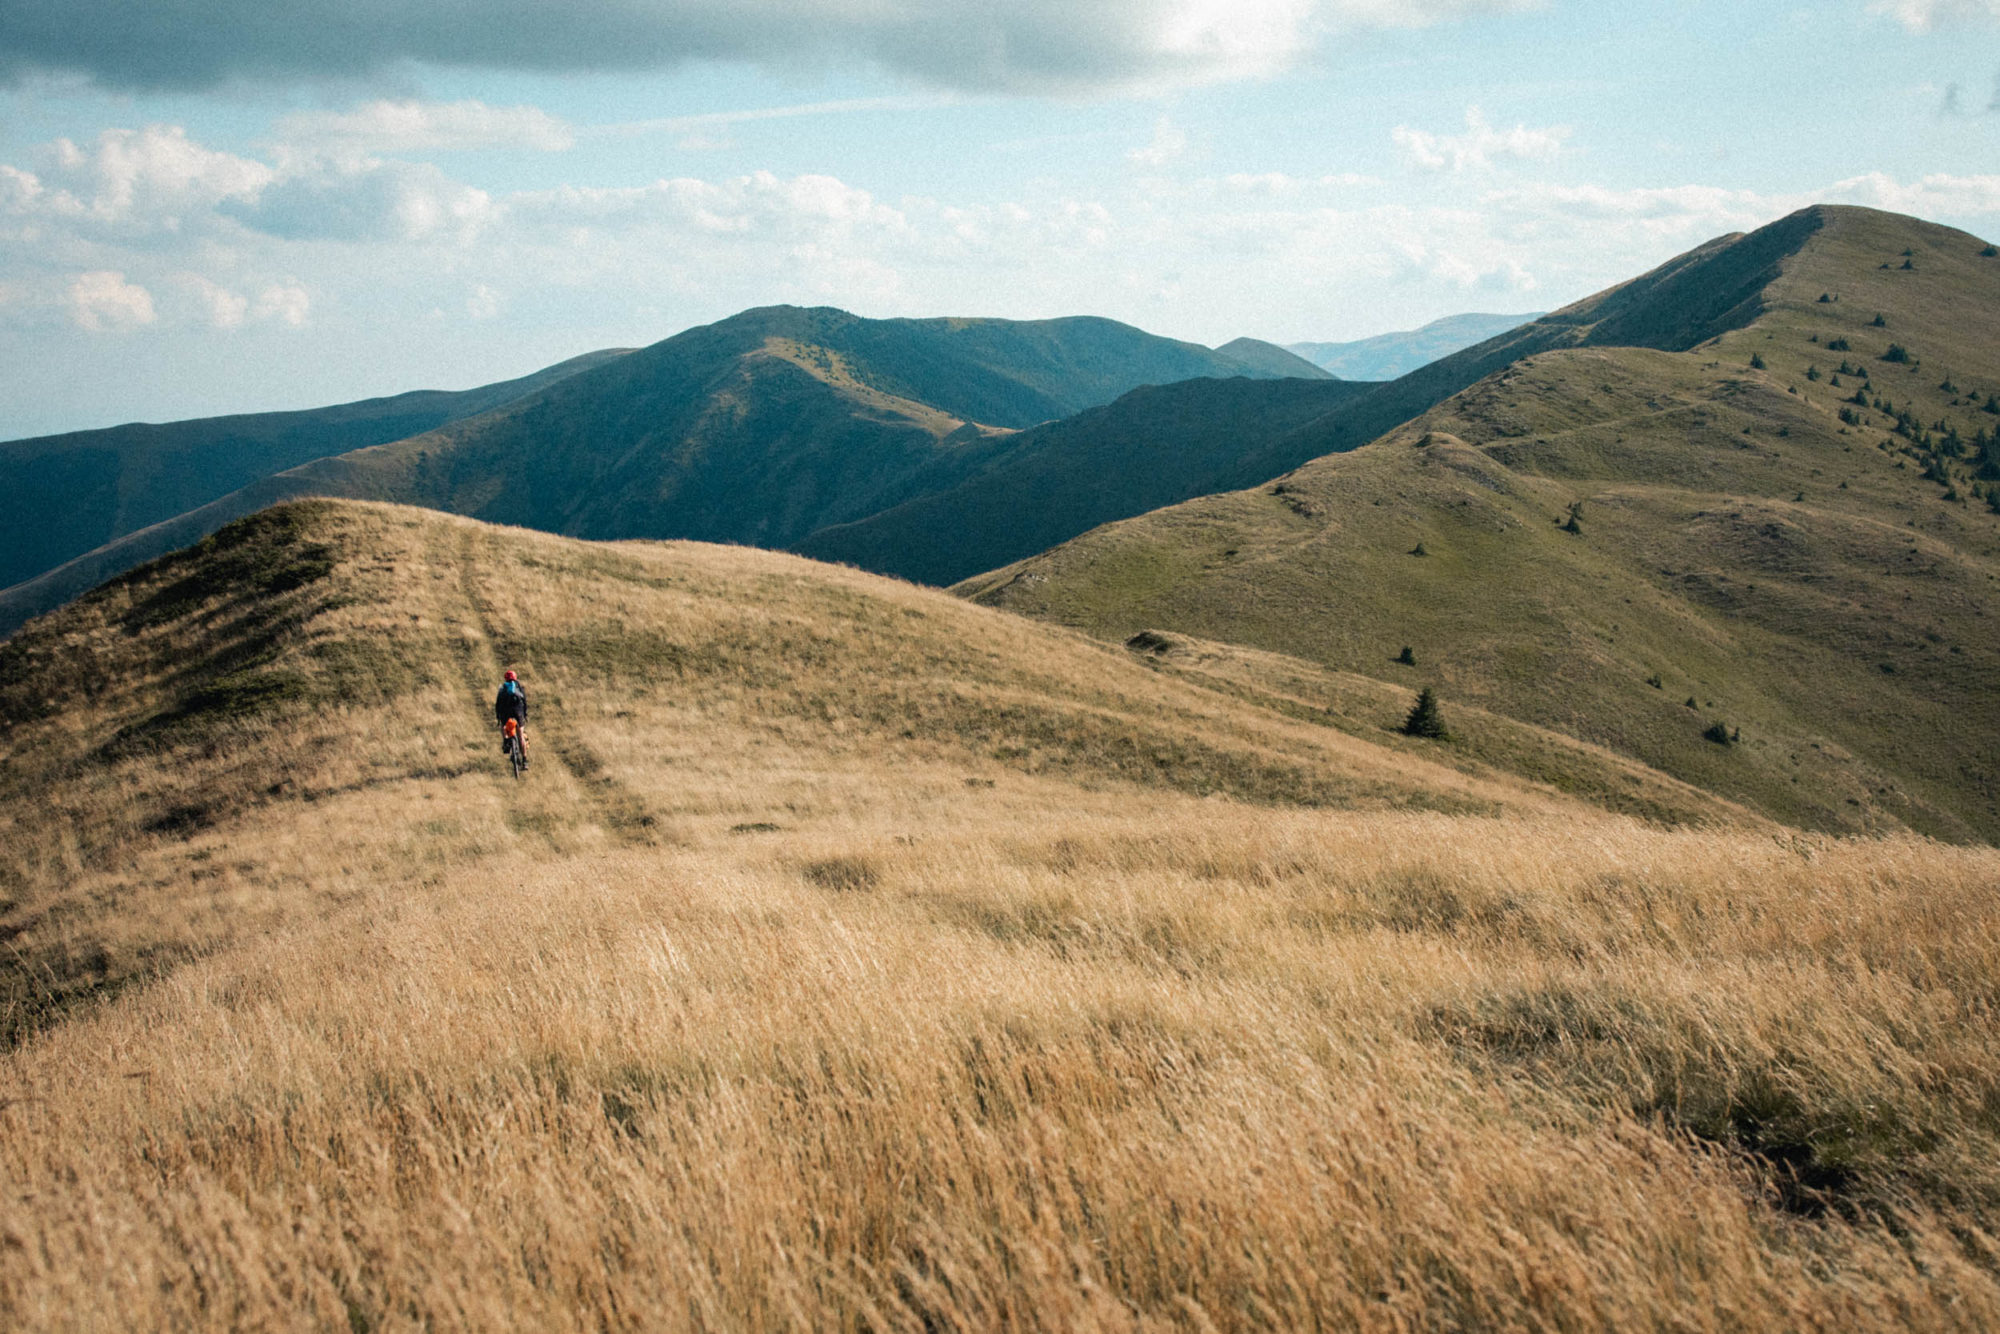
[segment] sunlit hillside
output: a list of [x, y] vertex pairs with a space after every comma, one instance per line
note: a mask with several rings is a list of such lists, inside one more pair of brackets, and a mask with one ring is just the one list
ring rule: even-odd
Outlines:
[[[1901, 837], [1850, 841], [1796, 834], [1602, 749], [1464, 708], [1449, 746], [1397, 736], [1408, 689], [1172, 634], [1108, 645], [908, 585], [756, 550], [677, 544], [594, 545], [395, 507], [320, 503], [271, 510], [29, 626], [0, 650], [7, 1054], [0, 1056], [0, 1323], [12, 1328], [1137, 1328], [1982, 1329], [1999, 1322], [2000, 1042], [1993, 1037], [2000, 854]], [[493, 742], [489, 695], [503, 665], [518, 666], [533, 698], [531, 770], [511, 780]]]
[[[1865, 209], [1811, 209], [1738, 243], [1758, 263], [1688, 263], [1661, 285], [1701, 276], [1709, 307], [1736, 311], [1690, 352], [1589, 345], [1537, 350], [1360, 449], [1321, 458], [1255, 489], [1208, 497], [1116, 524], [960, 586], [981, 600], [1120, 640], [1142, 629], [1169, 630], [1291, 654], [1336, 669], [1401, 680], [1611, 748], [1794, 825], [1838, 832], [1908, 828], [1951, 839], [1999, 840], [2000, 634], [2000, 257], [1967, 233]], [[1604, 319], [1664, 321], [1675, 303], [1623, 308]]]

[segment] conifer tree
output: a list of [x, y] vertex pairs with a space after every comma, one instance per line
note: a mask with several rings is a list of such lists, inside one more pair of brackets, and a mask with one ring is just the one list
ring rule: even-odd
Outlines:
[[1403, 733], [1410, 736], [1433, 739], [1447, 739], [1449, 734], [1444, 724], [1434, 691], [1426, 685], [1420, 692], [1415, 704], [1406, 718], [1402, 728]]

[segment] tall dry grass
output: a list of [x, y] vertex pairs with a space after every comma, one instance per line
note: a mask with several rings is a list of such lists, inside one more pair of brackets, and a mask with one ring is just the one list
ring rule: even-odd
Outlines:
[[[1908, 840], [1811, 840], [1751, 827], [1664, 831], [1264, 714], [1074, 641], [913, 590], [755, 553], [635, 549], [612, 576], [589, 548], [365, 509], [379, 594], [320, 614], [287, 652], [415, 613], [446, 655], [388, 701], [330, 713], [324, 730], [250, 722], [150, 767], [128, 758], [47, 768], [46, 810], [81, 814], [69, 844], [17, 808], [4, 834], [43, 868], [18, 880], [27, 943], [57, 925], [93, 948], [161, 951], [144, 984], [70, 1009], [0, 1057], [0, 1323], [10, 1328], [1105, 1328], [1985, 1329], [1997, 1326], [1999, 853]], [[501, 660], [522, 661], [538, 701], [536, 769], [512, 785], [478, 718]], [[1135, 742], [1209, 737], [1195, 756], [1238, 794], [1154, 779], [1126, 764]], [[123, 814], [212, 799], [211, 824], [149, 831]], [[1327, 773], [1322, 807], [1273, 805], [1287, 775], [1310, 763]], [[131, 720], [74, 713], [46, 725], [89, 746]], [[13, 763], [78, 753], [49, 731], [13, 734]], [[1443, 791], [1480, 816], [1397, 804], [1409, 790]], [[273, 764], [307, 793], [264, 792]], [[135, 669], [131, 710], [159, 692]]]

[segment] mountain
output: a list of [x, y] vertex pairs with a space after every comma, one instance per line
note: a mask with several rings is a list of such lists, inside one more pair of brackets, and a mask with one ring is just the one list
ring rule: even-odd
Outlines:
[[1313, 379], [1354, 378], [1334, 375], [1293, 351], [1265, 341], [1246, 337], [1240, 337], [1216, 348], [1218, 353], [1272, 377]]
[[1373, 386], [1343, 381], [1295, 379], [1262, 381], [1198, 379], [1136, 390], [1111, 404], [1024, 431], [991, 452], [965, 481], [852, 522], [824, 527], [793, 544], [803, 554], [942, 586], [1037, 552], [1096, 526], [1200, 495], [1254, 483], [1270, 475], [1257, 463], [1245, 464], [1243, 443], [1282, 436], [1335, 411]]
[[[1950, 839], [2000, 840], [2000, 778], [1991, 742], [2000, 732], [2000, 498], [2000, 260], [1966, 233], [1869, 210], [1820, 207], [1707, 246], [1647, 276], [1374, 391], [1305, 431], [1345, 450], [1371, 410], [1380, 423], [1442, 384], [1467, 383], [1365, 447], [1318, 458], [1265, 486], [1193, 501], [1110, 526], [960, 586], [968, 597], [1115, 638], [1165, 629], [1292, 654], [1331, 667], [1437, 685], [1442, 695], [1589, 740], [1795, 825], [1826, 830], [1914, 829]], [[1390, 665], [1407, 644], [1417, 665]]]
[[0, 443], [0, 528], [8, 537], [0, 551], [0, 589], [13, 586], [116, 539], [202, 506], [265, 476], [323, 457], [401, 438], [482, 413], [624, 355], [626, 348], [582, 355], [522, 378], [459, 392], [419, 391], [318, 409], [198, 419], [164, 424], [136, 424]]
[[853, 522], [829, 527], [798, 542], [798, 549], [823, 559], [850, 561], [878, 571], [942, 584], [1066, 540], [1091, 525], [1141, 513], [1151, 504], [1269, 480], [1324, 454], [1363, 445], [1519, 358], [1562, 346], [1639, 345], [1681, 350], [1755, 315], [1755, 294], [1803, 223], [1793, 222], [1749, 237], [1727, 236], [1606, 292], [1509, 330], [1387, 383], [1343, 381], [1302, 390], [1290, 381], [1226, 384], [1215, 380], [1189, 382], [1170, 395], [1136, 395], [1043, 431], [976, 461], [964, 481]]
[[1393, 380], [1436, 360], [1496, 336], [1541, 316], [1539, 312], [1519, 315], [1469, 313], [1439, 318], [1415, 330], [1388, 333], [1348, 342], [1306, 342], [1286, 345], [1285, 350], [1342, 379], [1378, 381]]
[[[1976, 1242], [2000, 1226], [2000, 1041], [1979, 1002], [2000, 974], [1993, 893], [2000, 853], [1905, 838], [1808, 839], [1601, 749], [1447, 700], [1452, 743], [1399, 736], [1408, 686], [1172, 633], [1111, 645], [899, 582], [762, 550], [681, 542], [594, 544], [404, 507], [311, 501], [269, 509], [106, 585], [0, 644], [0, 1165], [0, 1327], [101, 1329], [503, 1327], [566, 1329], [1704, 1328], [1979, 1329], [2000, 1309], [2000, 1283]], [[508, 664], [529, 689], [531, 769], [514, 780], [494, 745], [490, 692]], [[1585, 785], [1596, 805], [1516, 775], [1532, 768]]]
[[[393, 429], [397, 442], [317, 458], [258, 477], [193, 509], [171, 510], [181, 492], [126, 519], [128, 534], [0, 593], [0, 630], [275, 501], [304, 495], [334, 495], [415, 503], [583, 537], [689, 537], [783, 547], [822, 527], [867, 517], [976, 473], [1012, 431], [1107, 402], [1139, 385], [1270, 373], [1231, 355], [1155, 336], [1109, 320], [867, 320], [837, 310], [766, 307], [689, 331], [494, 406], [482, 414], [415, 433]], [[130, 532], [130, 518], [157, 516], [152, 527]]]

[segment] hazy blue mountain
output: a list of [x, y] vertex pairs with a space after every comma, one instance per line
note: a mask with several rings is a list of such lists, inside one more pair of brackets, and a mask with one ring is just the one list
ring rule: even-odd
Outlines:
[[1469, 313], [1440, 318], [1415, 330], [1389, 333], [1350, 342], [1312, 342], [1288, 344], [1286, 349], [1343, 380], [1393, 380], [1420, 367], [1540, 317], [1540, 312], [1520, 315]]

